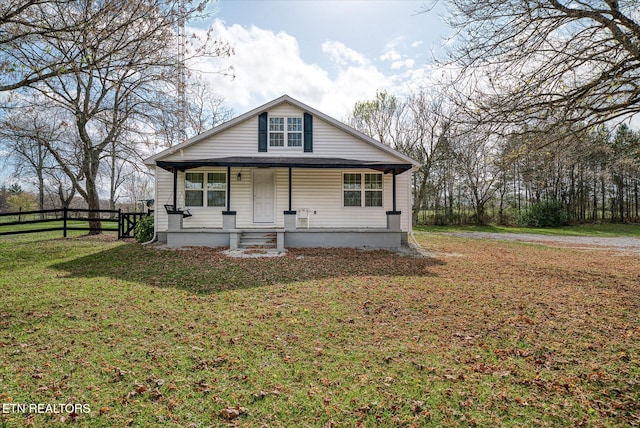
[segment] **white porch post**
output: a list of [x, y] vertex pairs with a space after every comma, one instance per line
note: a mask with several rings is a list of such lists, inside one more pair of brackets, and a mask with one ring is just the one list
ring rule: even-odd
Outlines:
[[397, 197], [396, 184], [396, 175], [395, 171], [392, 171], [392, 199], [393, 199], [392, 203], [393, 211], [386, 211], [387, 219], [387, 229], [394, 231], [401, 231], [401, 211], [397, 211], [397, 205], [396, 201]]
[[292, 169], [290, 166], [288, 169], [288, 210], [284, 212], [284, 225], [285, 231], [296, 230], [296, 211], [292, 211]]
[[227, 230], [236, 229], [236, 211], [231, 211], [231, 168], [229, 165], [227, 168], [227, 210], [222, 212], [223, 220], [223, 230]]

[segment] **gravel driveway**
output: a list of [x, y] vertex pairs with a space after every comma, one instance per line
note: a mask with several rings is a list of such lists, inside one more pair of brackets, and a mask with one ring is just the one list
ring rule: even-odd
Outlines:
[[608, 251], [640, 253], [640, 238], [632, 237], [594, 237], [572, 236], [558, 236], [524, 233], [503, 233], [481, 232], [453, 232], [448, 234], [460, 237], [483, 239], [489, 239], [524, 242], [532, 242], [550, 246], [561, 247], [568, 247], [589, 250], [604, 250]]

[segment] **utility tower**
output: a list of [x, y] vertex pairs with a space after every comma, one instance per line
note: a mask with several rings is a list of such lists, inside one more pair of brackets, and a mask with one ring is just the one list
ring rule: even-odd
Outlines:
[[178, 80], [177, 84], [178, 106], [178, 143], [187, 139], [186, 130], [187, 105], [186, 84], [187, 71], [186, 64], [186, 57], [187, 41], [185, 23], [185, 17], [186, 13], [185, 0], [179, 0], [178, 33]]

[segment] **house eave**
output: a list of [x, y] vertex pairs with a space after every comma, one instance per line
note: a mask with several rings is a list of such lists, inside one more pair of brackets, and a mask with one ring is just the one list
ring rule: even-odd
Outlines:
[[356, 160], [339, 158], [293, 157], [226, 157], [224, 158], [200, 159], [174, 161], [170, 160], [166, 161], [159, 160], [155, 162], [157, 166], [171, 172], [178, 170], [179, 171], [201, 167], [245, 167], [268, 168], [297, 168], [320, 169], [370, 169], [396, 175], [412, 169], [415, 166], [411, 163], [400, 163]]

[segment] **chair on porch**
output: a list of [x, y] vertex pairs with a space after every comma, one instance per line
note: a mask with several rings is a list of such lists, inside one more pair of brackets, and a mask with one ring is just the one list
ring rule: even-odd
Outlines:
[[175, 206], [170, 204], [165, 204], [164, 206], [167, 213], [168, 214], [174, 214], [181, 213], [184, 219], [185, 218], [192, 216], [192, 215], [188, 209], [186, 210], [178, 209], [176, 210]]
[[310, 220], [310, 210], [306, 208], [301, 208], [296, 210], [296, 227], [301, 227], [300, 225], [304, 222], [306, 228], [309, 228]]

